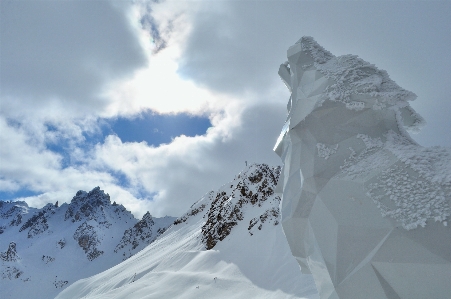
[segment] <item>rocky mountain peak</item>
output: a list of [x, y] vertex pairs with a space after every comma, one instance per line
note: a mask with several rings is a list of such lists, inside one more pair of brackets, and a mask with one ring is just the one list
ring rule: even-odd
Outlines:
[[100, 187], [96, 187], [89, 192], [80, 190], [76, 194], [71, 201], [65, 215], [65, 220], [69, 220], [69, 219], [73, 222], [89, 219], [98, 218], [96, 215], [98, 213], [103, 214], [104, 207], [108, 207], [111, 206], [111, 203], [109, 194], [105, 194], [103, 190], [100, 189]]
[[99, 186], [97, 186], [90, 191], [88, 192], [81, 190], [78, 191], [71, 201], [71, 204], [75, 204], [86, 203], [88, 202], [93, 205], [97, 205], [99, 206], [104, 205], [111, 204], [109, 194], [105, 194], [104, 190], [101, 190]]
[[[174, 217], [154, 218], [148, 211], [139, 222], [123, 205], [111, 203], [110, 196], [98, 187], [88, 192], [78, 191], [69, 204], [50, 203], [42, 208], [31, 208], [24, 202], [0, 202], [0, 282], [1, 298], [30, 298], [29, 292], [33, 291], [33, 298], [52, 298], [63, 288], [78, 279], [95, 274], [115, 265], [139, 251], [152, 242], [174, 221]], [[19, 249], [20, 258], [15, 249]]]
[[265, 164], [252, 164], [246, 170], [241, 173], [229, 184], [225, 186], [215, 195], [208, 212], [207, 220], [205, 224], [202, 228], [202, 239], [207, 249], [212, 249], [218, 241], [224, 240], [230, 233], [233, 227], [237, 225], [239, 221], [244, 220], [244, 212], [247, 207], [252, 206], [256, 206], [261, 207], [263, 202], [270, 198], [276, 203], [270, 209], [254, 219], [250, 220], [249, 227], [249, 232], [259, 221], [262, 225], [269, 217], [274, 216], [276, 222], [273, 224], [277, 225], [279, 213], [278, 205], [280, 201], [279, 197], [273, 197], [274, 192], [280, 172], [280, 167], [271, 167]]
[[147, 211], [143, 216], [141, 221], [145, 221], [149, 223], [150, 222], [152, 221], [153, 224], [152, 216], [151, 215], [149, 211]]
[[[246, 214], [246, 210], [256, 207], [252, 213], [257, 212], [257, 216], [247, 220], [249, 225], [245, 224], [251, 237], [255, 229], [261, 230], [265, 222], [271, 222], [275, 225], [278, 225], [280, 197], [274, 195], [274, 191], [281, 171], [280, 167], [272, 167], [265, 164], [252, 164], [235, 177], [232, 181], [224, 185], [217, 192], [212, 191], [208, 193], [196, 203], [191, 206], [187, 213], [177, 219], [173, 224], [176, 225], [186, 222], [201, 212], [207, 220], [202, 227], [202, 241], [205, 245], [206, 249], [211, 249], [220, 241], [224, 240], [238, 223], [247, 219]], [[267, 200], [271, 202], [266, 204]]]

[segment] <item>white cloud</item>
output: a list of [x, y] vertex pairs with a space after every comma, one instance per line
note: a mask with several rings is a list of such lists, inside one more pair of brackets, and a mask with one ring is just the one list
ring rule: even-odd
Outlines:
[[55, 118], [61, 115], [65, 117], [83, 116], [97, 110], [102, 110], [108, 103], [108, 99], [99, 96], [103, 85], [110, 80], [118, 79], [131, 74], [146, 63], [146, 56], [125, 13], [130, 10], [130, 3], [113, 1], [2, 1], [0, 10], [2, 23], [0, 27], [1, 52], [0, 59], [1, 65], [0, 72], [2, 111], [14, 115], [51, 115]]
[[[451, 30], [448, 16], [451, 9], [451, 3], [378, 3], [291, 1], [286, 2], [250, 1], [139, 2], [135, 7], [121, 1], [33, 1], [1, 1], [1, 61], [0, 160], [0, 191], [13, 191], [25, 188], [43, 194], [25, 199], [31, 204], [41, 206], [48, 202], [68, 202], [79, 189], [88, 190], [99, 186], [138, 216], [148, 210], [155, 215], [179, 215], [203, 194], [227, 182], [244, 167], [244, 161], [279, 163], [278, 157], [271, 151], [285, 117], [285, 106], [289, 96], [277, 74], [278, 67], [286, 58], [286, 49], [303, 35], [312, 35], [335, 55], [354, 53], [384, 69], [402, 86], [418, 94], [419, 98], [413, 105], [433, 125], [432, 111], [450, 111], [450, 61], [442, 58], [451, 53], [450, 45], [443, 37]], [[189, 113], [209, 117], [213, 126], [204, 136], [175, 138], [170, 144], [152, 147], [144, 143], [124, 143], [112, 135], [92, 148], [86, 147], [84, 133], [99, 131], [97, 120], [101, 117], [133, 116], [148, 109], [162, 113]], [[436, 125], [426, 129], [432, 144], [446, 143], [450, 119], [440, 114]], [[70, 164], [65, 166], [63, 154], [49, 150], [50, 145], [66, 144]], [[124, 184], [116, 174], [124, 175], [130, 184]]]
[[[150, 204], [151, 210], [157, 215], [180, 215], [196, 200], [209, 191], [217, 188], [232, 179], [234, 175], [244, 168], [246, 159], [249, 163], [256, 162], [266, 162], [279, 165], [279, 158], [271, 151], [284, 120], [285, 110], [279, 106], [266, 104], [241, 111], [232, 110], [214, 127], [210, 129], [205, 136], [188, 137], [184, 136], [177, 137], [169, 144], [156, 147], [151, 147], [144, 143], [122, 143], [117, 136], [109, 136], [102, 145], [97, 145], [90, 166], [123, 173], [129, 178], [134, 189], [144, 189], [150, 194], [156, 194]], [[263, 124], [260, 119], [266, 119]]]

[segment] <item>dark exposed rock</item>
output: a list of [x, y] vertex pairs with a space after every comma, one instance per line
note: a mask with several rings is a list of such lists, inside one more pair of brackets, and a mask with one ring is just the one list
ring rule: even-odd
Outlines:
[[5, 219], [17, 214], [21, 212], [22, 211], [22, 207], [18, 206], [13, 206], [8, 210], [1, 214], [1, 217]]
[[66, 242], [65, 238], [61, 239], [56, 243], [59, 245], [60, 249], [64, 248], [66, 244]]
[[[237, 177], [238, 183], [231, 185], [232, 191], [228, 193], [224, 191], [218, 192], [212, 201], [209, 209], [206, 223], [202, 227], [202, 239], [207, 249], [212, 249], [218, 242], [223, 240], [229, 235], [233, 228], [239, 221], [243, 220], [243, 213], [242, 208], [246, 205], [256, 205], [261, 206], [261, 203], [265, 201], [274, 194], [274, 190], [280, 173], [280, 167], [272, 168], [265, 164], [254, 164], [249, 168], [251, 172], [242, 174]], [[266, 219], [267, 216], [261, 215]]]
[[97, 249], [97, 246], [101, 243], [98, 237], [94, 227], [85, 222], [78, 227], [73, 236], [73, 238], [77, 241], [79, 246], [82, 247], [87, 256], [88, 260], [92, 261], [93, 260], [103, 254], [104, 252]]
[[0, 220], [2, 219], [7, 220], [0, 224], [0, 235], [4, 232], [10, 227], [15, 226], [19, 226], [22, 222], [22, 214], [26, 212], [26, 208], [29, 206], [24, 202], [19, 201], [15, 202], [8, 201], [4, 202], [0, 201], [2, 204], [0, 207]]
[[101, 187], [96, 187], [88, 193], [82, 190], [78, 191], [71, 201], [71, 202], [65, 214], [65, 220], [69, 220], [69, 219], [73, 222], [88, 220], [96, 218], [98, 220], [104, 216], [103, 208], [111, 205], [111, 204], [109, 195], [104, 193], [104, 191], [99, 189]]
[[69, 283], [68, 282], [67, 280], [57, 280], [55, 279], [54, 283], [53, 283], [55, 287], [55, 288], [59, 289], [57, 288], [62, 288]]
[[176, 225], [185, 222], [190, 217], [196, 215], [204, 210], [206, 206], [206, 204], [203, 204], [198, 207], [190, 209], [187, 213], [175, 220], [173, 224]]
[[18, 231], [21, 232], [28, 229], [28, 238], [31, 238], [46, 231], [49, 227], [48, 222], [48, 218], [55, 213], [55, 206], [51, 204], [47, 204], [43, 209], [38, 212], [26, 221]]
[[10, 279], [8, 280], [18, 279], [23, 273], [24, 272], [14, 266], [8, 266], [6, 267], [5, 267], [2, 273], [2, 279]]
[[[261, 215], [250, 220], [249, 226], [248, 228], [250, 236], [254, 234], [253, 230], [256, 225], [259, 231], [260, 230], [261, 230], [265, 222], [273, 222], [273, 225], [278, 225], [279, 223], [280, 211], [278, 207], [274, 207], [267, 210]], [[280, 201], [280, 197], [277, 196], [276, 199], [279, 203]]]
[[16, 247], [16, 243], [11, 241], [6, 252], [1, 252], [0, 255], [0, 259], [4, 261], [9, 262], [17, 261], [19, 258], [17, 254]]
[[45, 231], [48, 229], [47, 218], [45, 217], [46, 215], [46, 211], [41, 211], [29, 218], [25, 224], [19, 229], [19, 233], [29, 228], [28, 234], [28, 238], [32, 238], [32, 237]]
[[166, 227], [160, 227], [156, 229], [154, 220], [148, 211], [143, 217], [143, 218], [132, 227], [126, 230], [121, 240], [114, 250], [116, 253], [124, 248], [128, 247], [128, 254], [125, 252], [123, 253], [124, 259], [128, 258], [138, 246], [142, 245], [145, 246], [149, 244], [155, 240], [159, 236], [165, 232]]
[[12, 220], [11, 219], [10, 226], [17, 226], [21, 224], [22, 222], [22, 214], [16, 214]]
[[43, 255], [42, 257], [42, 261], [46, 263], [47, 264], [54, 261], [56, 259], [50, 256]]

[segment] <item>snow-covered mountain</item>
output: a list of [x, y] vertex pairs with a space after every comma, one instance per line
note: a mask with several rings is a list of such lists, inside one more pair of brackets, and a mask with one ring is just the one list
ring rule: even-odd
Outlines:
[[90, 192], [78, 191], [69, 204], [49, 204], [41, 209], [31, 208], [24, 202], [0, 202], [0, 282], [1, 298], [52, 298], [63, 289], [78, 279], [91, 276], [115, 265], [134, 254], [155, 240], [175, 219], [174, 217], [154, 218], [148, 213], [139, 221], [123, 206], [110, 201], [110, 196], [97, 187]]
[[70, 298], [197, 298], [319, 298], [311, 275], [302, 274], [296, 261], [292, 256], [281, 226], [279, 211], [280, 198], [273, 193], [280, 173], [280, 167], [270, 167], [264, 164], [253, 164], [239, 174], [230, 182], [221, 187], [218, 191], [208, 193], [197, 202], [155, 241], [138, 253], [114, 267], [94, 276], [77, 281], [59, 294], [57, 299]]

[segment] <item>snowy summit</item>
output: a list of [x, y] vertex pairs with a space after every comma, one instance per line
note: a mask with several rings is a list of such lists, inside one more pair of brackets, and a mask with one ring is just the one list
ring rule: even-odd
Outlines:
[[121, 205], [111, 202], [109, 196], [97, 187], [89, 192], [78, 191], [69, 204], [49, 204], [41, 209], [31, 208], [24, 202], [0, 202], [0, 286], [2, 298], [40, 298], [45, 299], [54, 297], [63, 289], [77, 280], [103, 271], [121, 262], [154, 241], [174, 221], [174, 217], [154, 218], [147, 213], [140, 222]]

